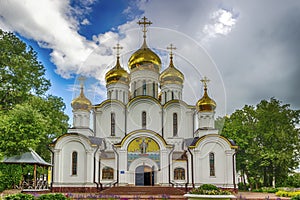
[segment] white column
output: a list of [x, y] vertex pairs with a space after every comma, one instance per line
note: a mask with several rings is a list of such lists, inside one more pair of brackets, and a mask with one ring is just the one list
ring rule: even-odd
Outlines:
[[119, 152], [119, 173], [118, 171], [119, 175], [119, 184], [120, 186], [124, 185], [128, 185], [128, 181], [127, 178], [128, 174], [127, 167], [127, 151], [122, 149], [120, 149]]
[[168, 164], [169, 158], [169, 153], [167, 149], [165, 150], [161, 150], [161, 178], [162, 176], [161, 183], [163, 185], [169, 185], [169, 162]]

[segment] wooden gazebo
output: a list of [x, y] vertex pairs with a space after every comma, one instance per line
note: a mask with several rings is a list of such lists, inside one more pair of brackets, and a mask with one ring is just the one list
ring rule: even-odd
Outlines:
[[2, 161], [2, 163], [9, 164], [21, 164], [32, 165], [34, 166], [33, 173], [33, 180], [31, 181], [22, 180], [22, 181], [19, 186], [22, 190], [39, 190], [48, 189], [48, 181], [47, 177], [42, 179], [39, 177], [37, 177], [37, 166], [39, 166], [47, 168], [51, 166], [51, 164], [47, 163], [44, 159], [39, 156], [35, 151], [31, 149], [30, 151], [22, 154], [23, 155], [18, 155], [6, 158]]

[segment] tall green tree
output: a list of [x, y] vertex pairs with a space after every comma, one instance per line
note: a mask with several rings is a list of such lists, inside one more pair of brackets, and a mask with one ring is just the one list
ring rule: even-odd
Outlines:
[[299, 164], [300, 142], [299, 131], [295, 126], [299, 123], [300, 111], [291, 109], [289, 104], [284, 104], [272, 97], [269, 101], [263, 100], [258, 104], [255, 107], [246, 105], [243, 109], [235, 111], [230, 117], [218, 118], [216, 126], [220, 128], [220, 124], [224, 124], [221, 133], [224, 136], [235, 140], [239, 148], [237, 156], [237, 168], [245, 178], [247, 177], [251, 187], [268, 186], [273, 186], [283, 184], [289, 173], [296, 168]]
[[68, 125], [68, 116], [64, 114], [65, 105], [62, 98], [46, 94], [50, 86], [50, 81], [45, 76], [45, 67], [37, 60], [37, 54], [32, 47], [29, 47], [12, 33], [4, 32], [0, 29], [0, 134], [1, 138], [0, 145], [0, 156], [9, 156], [26, 152], [30, 148], [34, 149], [43, 157], [49, 160], [50, 154], [47, 148], [52, 139], [61, 135], [66, 132]]
[[0, 100], [1, 110], [6, 109], [10, 109], [15, 105], [26, 101], [31, 94], [38, 95], [43, 95], [49, 89], [50, 85], [50, 81], [44, 77], [45, 73], [45, 69], [43, 65], [37, 60], [37, 54], [32, 47], [29, 47], [17, 37], [12, 33], [5, 32], [0, 29]]

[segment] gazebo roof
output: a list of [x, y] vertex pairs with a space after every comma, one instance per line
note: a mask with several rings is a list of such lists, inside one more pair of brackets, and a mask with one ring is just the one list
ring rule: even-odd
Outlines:
[[23, 153], [22, 155], [18, 155], [6, 158], [2, 161], [3, 163], [12, 164], [36, 164], [42, 166], [51, 166], [51, 164], [46, 162], [45, 160], [38, 155], [35, 151], [31, 149], [30, 152]]

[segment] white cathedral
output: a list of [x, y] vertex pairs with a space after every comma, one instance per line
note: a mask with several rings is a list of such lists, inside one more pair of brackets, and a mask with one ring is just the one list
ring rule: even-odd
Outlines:
[[132, 54], [128, 62], [129, 74], [119, 63], [119, 51], [121, 47], [117, 44], [117, 56], [115, 66], [107, 72], [105, 76], [107, 92], [107, 99], [99, 104], [94, 105], [84, 96], [84, 89], [82, 83], [80, 95], [72, 101], [73, 115], [73, 127], [69, 129], [67, 133], [59, 137], [50, 145], [52, 153], [52, 191], [97, 191], [100, 187], [121, 186], [160, 186], [193, 187], [205, 184], [213, 184], [219, 187], [230, 189], [235, 188], [235, 155], [237, 147], [234, 142], [220, 135], [214, 126], [214, 118], [216, 103], [207, 95], [207, 79], [203, 78], [204, 90], [203, 97], [193, 105], [189, 105], [182, 100], [182, 93], [184, 81], [184, 75], [173, 65], [173, 45], [170, 46], [170, 57], [169, 66], [161, 73], [161, 61], [158, 55], [149, 48], [146, 43], [146, 26], [152, 23], [145, 18], [137, 23], [143, 26], [144, 38], [141, 48]]

